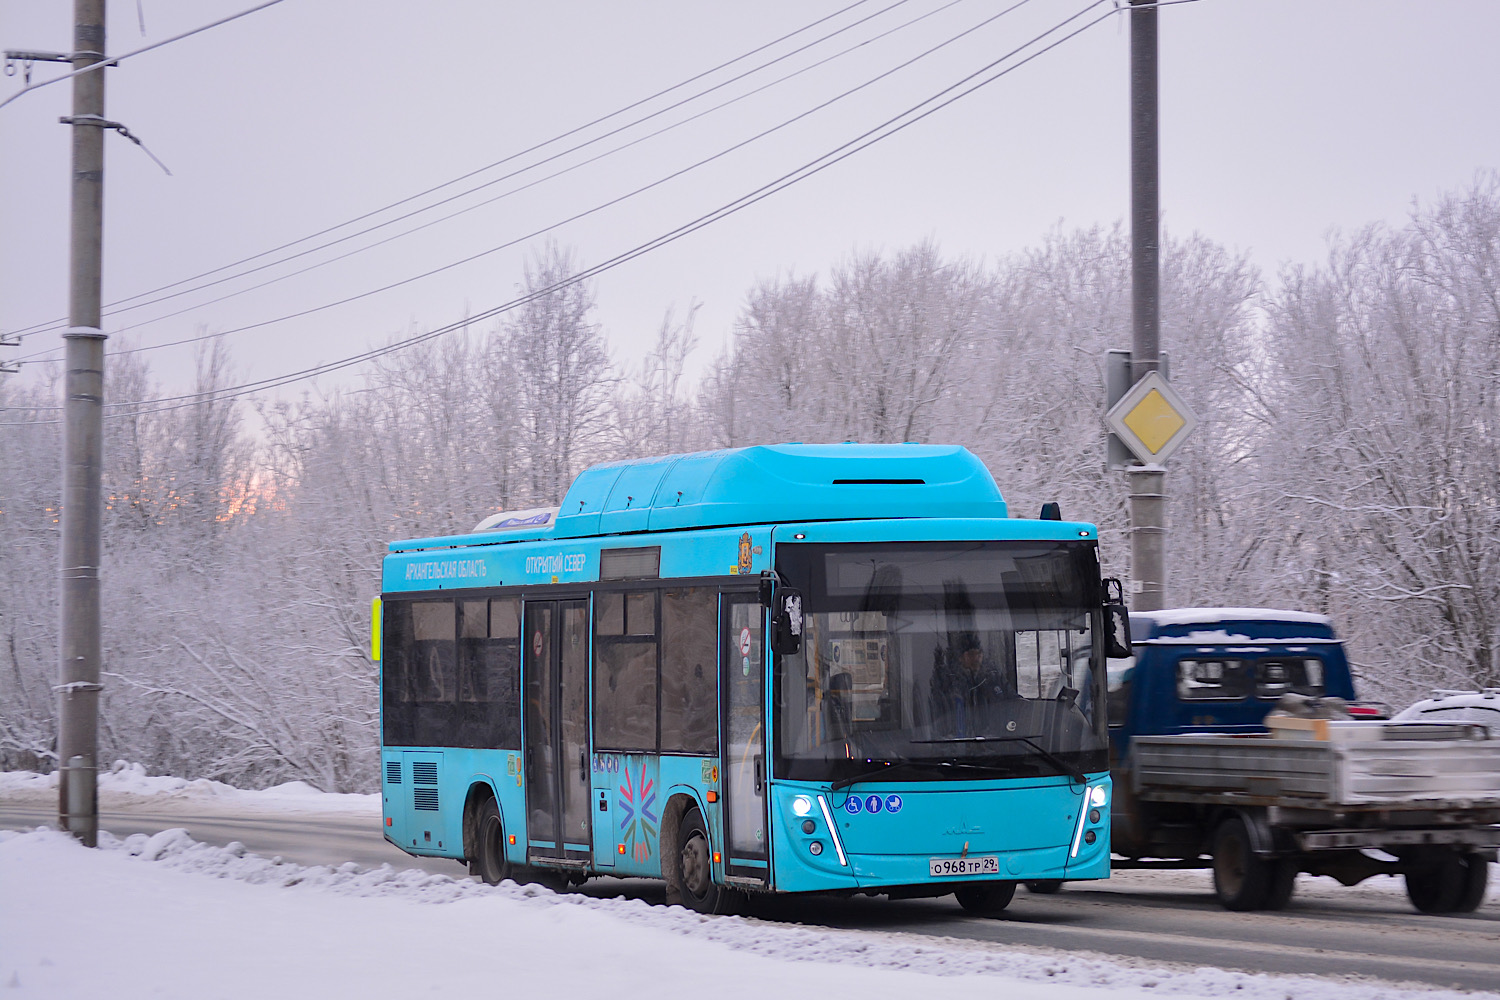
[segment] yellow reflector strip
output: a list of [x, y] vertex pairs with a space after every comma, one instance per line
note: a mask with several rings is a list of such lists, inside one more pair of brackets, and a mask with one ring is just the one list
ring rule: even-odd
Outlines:
[[372, 660], [377, 662], [381, 660], [382, 599], [377, 597], [372, 600], [371, 611], [371, 622], [370, 655]]

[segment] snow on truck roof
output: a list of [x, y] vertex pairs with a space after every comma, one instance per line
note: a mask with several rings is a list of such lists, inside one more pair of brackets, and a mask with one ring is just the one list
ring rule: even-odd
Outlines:
[[1183, 608], [1144, 612], [1132, 612], [1130, 617], [1148, 619], [1158, 627], [1188, 625], [1211, 625], [1227, 622], [1287, 622], [1305, 624], [1332, 625], [1328, 616], [1296, 611], [1261, 608]]
[[1280, 609], [1258, 608], [1183, 608], [1131, 613], [1133, 643], [1216, 646], [1251, 643], [1300, 644], [1338, 644], [1330, 619], [1326, 616]]

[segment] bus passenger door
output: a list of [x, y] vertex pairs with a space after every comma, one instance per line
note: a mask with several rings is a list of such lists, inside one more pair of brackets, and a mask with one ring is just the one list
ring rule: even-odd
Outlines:
[[725, 799], [726, 850], [724, 860], [725, 874], [770, 883], [767, 822], [767, 777], [764, 708], [764, 610], [755, 594], [722, 594], [720, 607], [723, 716], [722, 776]]
[[588, 601], [587, 600], [525, 602], [525, 758], [528, 858], [569, 860], [586, 864], [591, 854], [588, 739], [588, 665], [589, 655]]

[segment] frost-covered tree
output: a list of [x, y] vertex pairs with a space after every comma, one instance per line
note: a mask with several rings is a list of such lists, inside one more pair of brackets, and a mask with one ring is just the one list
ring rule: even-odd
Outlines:
[[615, 439], [613, 450], [621, 457], [679, 453], [697, 447], [704, 437], [694, 417], [685, 372], [687, 359], [698, 346], [693, 324], [700, 305], [694, 301], [681, 321], [676, 320], [673, 309], [668, 309], [659, 328], [654, 345], [631, 377], [616, 395], [614, 423]]
[[536, 503], [558, 503], [577, 471], [606, 447], [610, 432], [611, 394], [616, 383], [602, 330], [590, 319], [595, 303], [592, 282], [573, 280], [578, 269], [572, 253], [551, 244], [534, 256], [525, 269], [524, 294], [529, 297], [505, 322], [505, 352], [513, 365], [515, 382], [512, 406], [519, 422], [529, 480], [529, 498]]
[[1400, 230], [1374, 226], [1335, 241], [1325, 266], [1289, 268], [1272, 300], [1270, 338], [1275, 438], [1282, 444], [1266, 482], [1286, 516], [1296, 520], [1302, 591], [1337, 617], [1354, 642], [1365, 674], [1394, 696], [1405, 697], [1430, 686], [1500, 685], [1500, 370], [1500, 176], [1492, 175], [1413, 214]]

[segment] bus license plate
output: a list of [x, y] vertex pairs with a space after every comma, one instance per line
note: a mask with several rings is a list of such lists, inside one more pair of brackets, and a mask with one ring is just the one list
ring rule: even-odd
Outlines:
[[930, 858], [930, 873], [932, 877], [961, 875], [1000, 874], [998, 856], [977, 856], [965, 858]]

